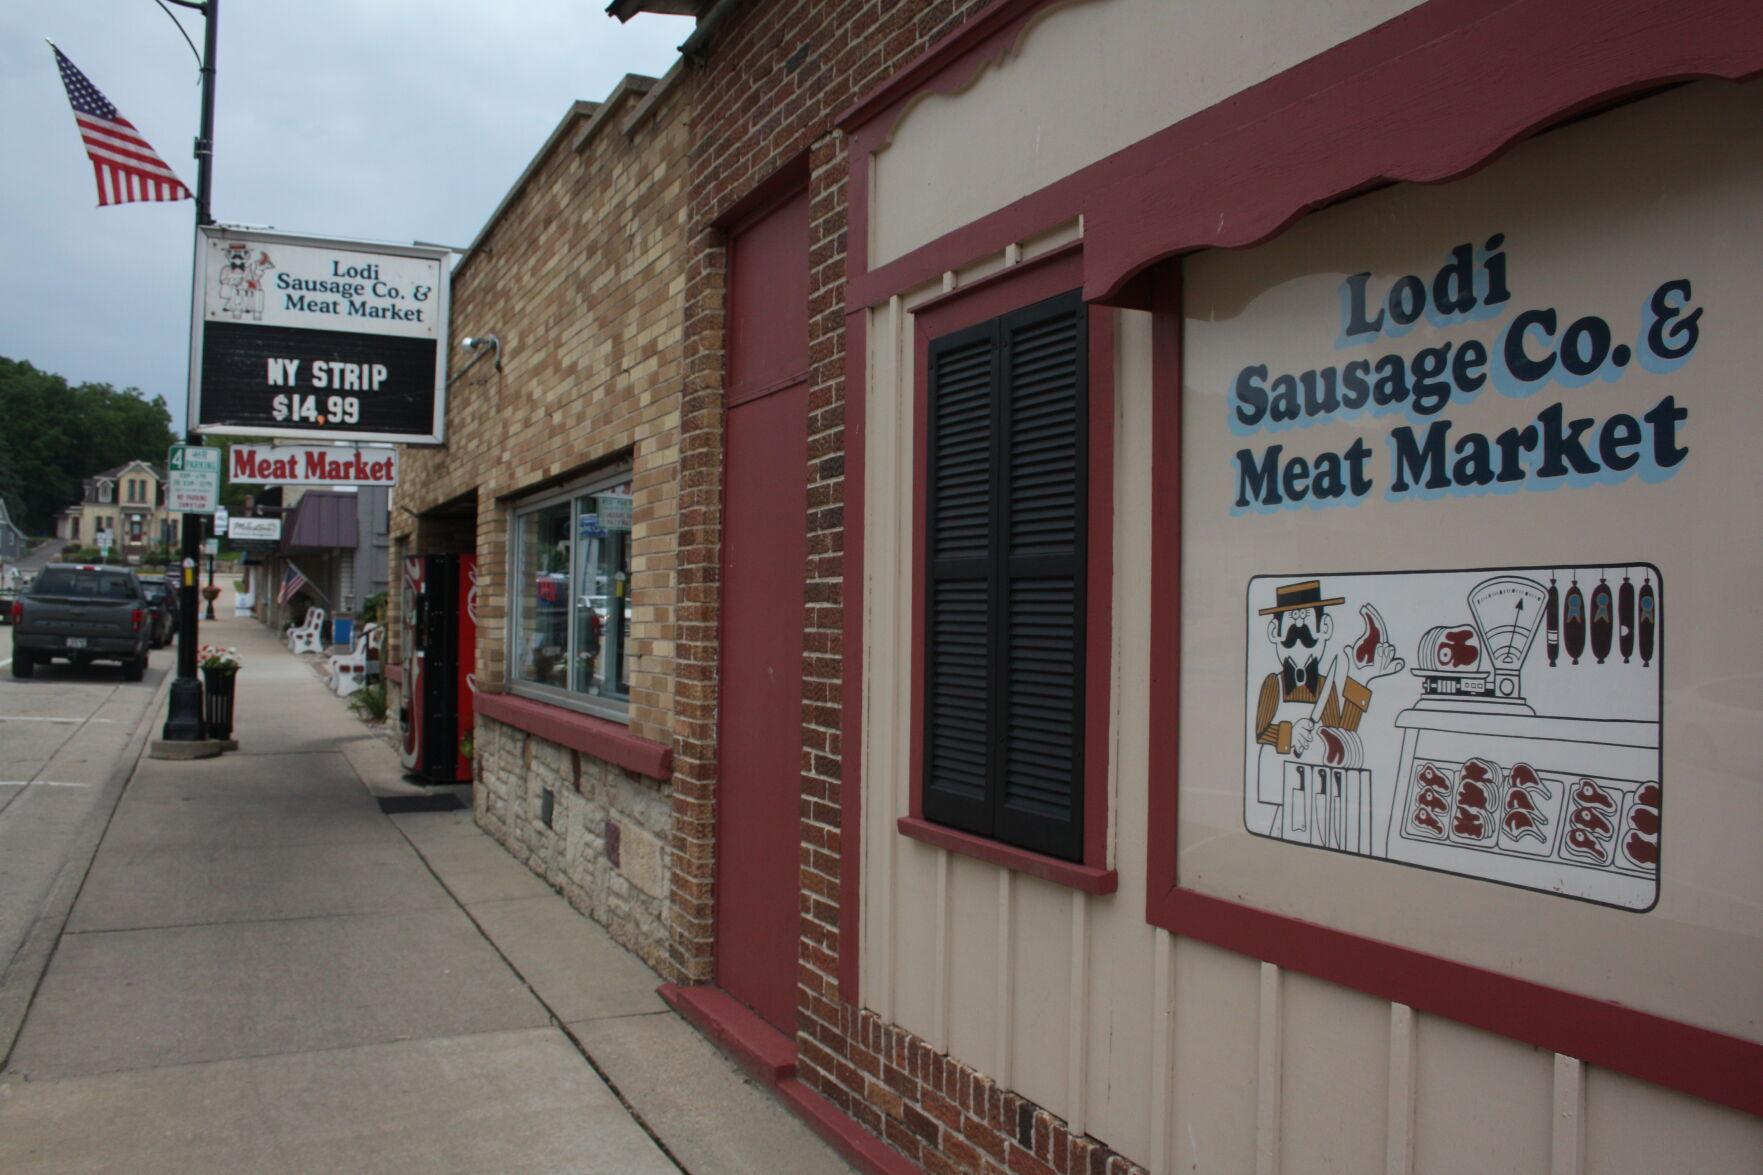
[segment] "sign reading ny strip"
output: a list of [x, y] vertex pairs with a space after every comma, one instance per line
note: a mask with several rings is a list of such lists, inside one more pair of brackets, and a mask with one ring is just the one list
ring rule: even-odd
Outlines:
[[249, 436], [309, 435], [316, 439], [439, 444], [443, 439], [445, 359], [447, 340], [447, 249], [319, 239], [262, 230], [204, 227], [198, 231], [189, 415], [196, 429]]
[[355, 445], [258, 445], [236, 444], [230, 448], [229, 481], [298, 485], [394, 486], [397, 482], [397, 450], [390, 448], [371, 448]]

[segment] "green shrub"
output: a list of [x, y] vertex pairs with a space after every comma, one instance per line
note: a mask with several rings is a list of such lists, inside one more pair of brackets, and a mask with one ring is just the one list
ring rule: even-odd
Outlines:
[[363, 720], [376, 723], [385, 721], [388, 706], [386, 686], [383, 681], [362, 687], [349, 697], [349, 705]]

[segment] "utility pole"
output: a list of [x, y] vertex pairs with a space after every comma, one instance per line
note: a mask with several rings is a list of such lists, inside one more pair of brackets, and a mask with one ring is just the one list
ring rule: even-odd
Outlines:
[[[202, 711], [202, 687], [197, 675], [198, 626], [197, 573], [201, 551], [203, 514], [184, 514], [181, 527], [180, 620], [178, 642], [177, 675], [171, 685], [168, 712], [162, 733], [165, 741], [201, 741], [207, 736]], [[205, 19], [204, 46], [201, 62], [201, 110], [199, 135], [194, 146], [198, 169], [195, 199], [197, 228], [213, 224], [211, 212], [215, 70], [219, 0], [169, 0], [179, 6], [201, 12]], [[186, 443], [201, 444], [201, 438], [186, 420]], [[201, 280], [201, 264], [198, 258], [194, 280]]]

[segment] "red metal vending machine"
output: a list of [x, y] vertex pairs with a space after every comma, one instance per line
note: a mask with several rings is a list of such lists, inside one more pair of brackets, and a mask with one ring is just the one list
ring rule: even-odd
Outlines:
[[403, 703], [400, 713], [402, 762], [408, 771], [430, 783], [468, 782], [471, 777], [471, 763], [461, 751], [461, 737], [473, 730], [475, 681], [476, 565], [475, 555], [415, 555], [404, 559], [401, 595], [403, 623]]

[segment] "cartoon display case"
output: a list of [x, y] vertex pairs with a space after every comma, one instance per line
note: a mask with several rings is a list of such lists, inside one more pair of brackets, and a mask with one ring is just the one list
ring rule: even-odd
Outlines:
[[[1600, 652], [1596, 663], [1609, 675], [1622, 669], [1610, 660], [1611, 634], [1619, 629], [1632, 661], [1633, 615], [1615, 616], [1616, 597], [1601, 575], [1588, 617], [1575, 579], [1557, 631], [1558, 589], [1524, 573], [1487, 577], [1468, 593], [1472, 626], [1437, 626], [1423, 635], [1411, 673], [1421, 681], [1421, 697], [1393, 720], [1402, 737], [1395, 802], [1388, 817], [1387, 858], [1636, 910], [1650, 909], [1657, 899], [1661, 821], [1660, 722], [1653, 718], [1570, 716], [1540, 712], [1525, 693], [1526, 666], [1538, 662], [1539, 633], [1547, 622], [1550, 670], [1557, 672], [1557, 643], [1564, 630], [1576, 666], [1587, 630]], [[1659, 574], [1653, 568], [1620, 568], [1626, 585], [1644, 575], [1650, 599]], [[1585, 700], [1594, 701], [1601, 685], [1586, 657]]]

